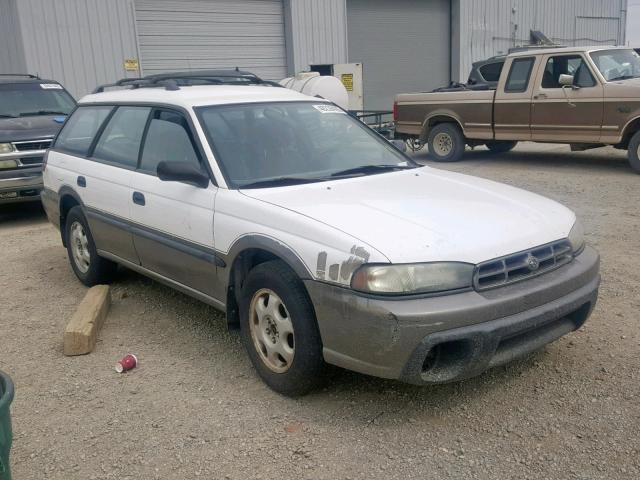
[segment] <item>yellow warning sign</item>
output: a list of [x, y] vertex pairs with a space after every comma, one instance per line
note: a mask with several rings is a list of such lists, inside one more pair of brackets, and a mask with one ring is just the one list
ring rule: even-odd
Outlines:
[[342, 74], [341, 77], [341, 81], [345, 87], [347, 91], [353, 91], [353, 75], [354, 74], [351, 73], [347, 74]]
[[124, 62], [124, 67], [126, 71], [138, 71], [139, 69], [139, 63], [137, 59], [125, 59]]

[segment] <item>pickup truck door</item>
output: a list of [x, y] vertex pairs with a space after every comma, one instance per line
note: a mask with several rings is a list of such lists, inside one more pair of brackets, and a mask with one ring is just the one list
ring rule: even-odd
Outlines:
[[535, 56], [518, 56], [508, 58], [502, 71], [500, 80], [497, 88], [494, 105], [494, 135], [496, 140], [531, 140], [531, 100], [533, 93], [533, 83], [540, 60]]
[[[544, 55], [537, 76], [532, 101], [532, 119], [531, 124], [532, 140], [537, 141], [576, 142], [596, 143], [600, 140], [603, 115], [603, 102], [604, 88], [593, 72], [589, 63], [581, 53], [560, 55]], [[560, 75], [570, 75], [574, 78], [572, 86], [561, 86]]]

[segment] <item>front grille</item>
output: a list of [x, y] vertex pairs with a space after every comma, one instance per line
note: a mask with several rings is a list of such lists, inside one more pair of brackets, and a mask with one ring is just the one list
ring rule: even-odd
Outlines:
[[44, 158], [41, 156], [36, 157], [20, 158], [20, 163], [24, 166], [26, 166], [39, 165], [43, 163], [43, 159]]
[[476, 266], [474, 277], [474, 286], [476, 290], [485, 290], [509, 284], [546, 273], [570, 262], [573, 258], [572, 248], [568, 240], [564, 239], [525, 251], [509, 255], [482, 263]]
[[48, 149], [51, 145], [53, 139], [41, 139], [39, 140], [13, 142], [14, 147], [18, 151], [24, 151], [43, 150]]

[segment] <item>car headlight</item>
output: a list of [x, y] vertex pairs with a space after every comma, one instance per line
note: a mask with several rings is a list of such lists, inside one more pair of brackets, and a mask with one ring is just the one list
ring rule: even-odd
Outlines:
[[10, 143], [0, 143], [0, 154], [10, 153], [14, 151], [14, 148], [12, 144]]
[[472, 264], [451, 262], [436, 262], [432, 263], [392, 265], [394, 264], [377, 265], [373, 264], [361, 266], [352, 277], [351, 286], [354, 290], [369, 293], [405, 295], [412, 294], [438, 292], [461, 289], [471, 287], [474, 268]]
[[583, 250], [585, 246], [584, 229], [580, 221], [576, 220], [568, 236], [568, 239], [572, 247], [574, 255], [579, 254]]

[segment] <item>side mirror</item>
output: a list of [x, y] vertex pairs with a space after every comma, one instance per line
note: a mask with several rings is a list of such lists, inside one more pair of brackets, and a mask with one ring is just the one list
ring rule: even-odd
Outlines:
[[566, 87], [564, 86], [572, 87], [574, 83], [574, 77], [573, 75], [561, 74], [558, 81], [561, 86]]
[[186, 183], [193, 185], [199, 188], [207, 188], [210, 181], [209, 175], [204, 172], [199, 168], [191, 164], [182, 162], [162, 161], [157, 165], [157, 174], [159, 179], [163, 181], [174, 181]]
[[402, 140], [393, 139], [388, 141], [392, 144], [393, 148], [394, 147], [404, 153], [407, 151], [407, 147], [405, 142]]

